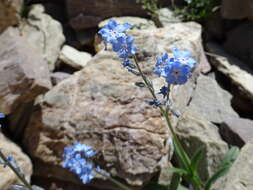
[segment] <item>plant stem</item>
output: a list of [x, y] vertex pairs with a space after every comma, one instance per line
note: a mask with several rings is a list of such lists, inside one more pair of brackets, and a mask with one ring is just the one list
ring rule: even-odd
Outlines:
[[124, 190], [132, 190], [129, 188], [128, 187], [117, 180], [113, 178], [108, 175], [107, 175], [102, 172], [100, 172], [96, 170], [97, 173], [105, 177], [112, 182]]
[[5, 162], [16, 175], [23, 183], [29, 190], [33, 190], [32, 186], [28, 183], [24, 177], [24, 176], [21, 175], [11, 163], [9, 163], [9, 162], [5, 156], [1, 151], [0, 149], [0, 155], [1, 159]]
[[[168, 115], [168, 109], [165, 110], [162, 106], [161, 104], [159, 107], [159, 108], [166, 121], [167, 125], [169, 128], [171, 132], [174, 142], [181, 151], [182, 152], [183, 152], [182, 156], [183, 156], [186, 161], [187, 159], [187, 168], [194, 176], [194, 172], [190, 166], [190, 162], [189, 157], [186, 152], [185, 152], [183, 147], [174, 130]], [[155, 100], [157, 101], [157, 98], [154, 91], [153, 87], [151, 86], [150, 85], [146, 77], [142, 71], [138, 63], [137, 57], [134, 54], [134, 58], [135, 64], [143, 80], [150, 92], [154, 99]], [[203, 185], [200, 180], [193, 179], [194, 184], [197, 185], [199, 190], [204, 190]], [[168, 96], [167, 97], [168, 99]]]

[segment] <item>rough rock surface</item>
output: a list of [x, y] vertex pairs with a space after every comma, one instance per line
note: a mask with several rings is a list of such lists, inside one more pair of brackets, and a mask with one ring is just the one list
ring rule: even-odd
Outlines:
[[23, 0], [11, 0], [13, 1], [5, 0], [1, 0], [0, 3], [0, 33], [4, 31], [4, 30], [10, 26], [12, 26], [16, 24], [18, 24], [20, 17], [20, 12], [23, 2]]
[[253, 109], [253, 72], [245, 65], [233, 56], [229, 55], [221, 48], [215, 44], [211, 43], [207, 45], [208, 50], [218, 56], [212, 56], [211, 58], [211, 62], [217, 69], [220, 72], [230, 79], [231, 83], [231, 90], [235, 100], [234, 101], [239, 103], [235, 103], [236, 106], [241, 110], [246, 113], [252, 113]]
[[[0, 43], [3, 48], [0, 48], [0, 58], [1, 56], [0, 65], [0, 112], [3, 113], [8, 114], [12, 113], [15, 119], [10, 121], [12, 122], [11, 127], [15, 132], [17, 123], [20, 125], [19, 120], [19, 116], [14, 114], [17, 110], [21, 110], [27, 106], [31, 102], [40, 94], [46, 92], [51, 86], [48, 67], [47, 63], [44, 61], [42, 56], [34, 49], [28, 45], [26, 39], [20, 35], [19, 30], [14, 28], [10, 27], [5, 32], [0, 35]], [[20, 119], [23, 120], [26, 118], [22, 118], [22, 113], [27, 112], [30, 109], [17, 113], [20, 115]], [[13, 123], [17, 122], [16, 124]]]
[[[33, 158], [39, 160], [46, 165], [40, 169], [48, 171], [46, 175], [52, 175], [56, 178], [66, 179], [66, 170], [63, 171], [59, 165], [61, 161], [61, 156], [64, 147], [77, 140], [92, 146], [97, 150], [100, 150], [103, 158], [106, 163], [106, 167], [114, 176], [118, 176], [124, 179], [129, 183], [135, 185], [141, 185], [151, 177], [154, 173], [158, 171], [160, 160], [164, 157], [168, 156], [169, 147], [166, 143], [169, 136], [168, 131], [160, 117], [159, 112], [147, 104], [146, 100], [150, 98], [149, 92], [145, 90], [135, 87], [134, 83], [140, 80], [122, 68], [119, 60], [117, 60], [113, 53], [107, 52], [100, 52], [87, 64], [85, 68], [68, 79], [64, 80], [51, 90], [44, 96], [43, 100], [39, 101], [39, 108], [33, 115], [27, 128], [25, 133], [24, 144]], [[45, 175], [41, 171], [35, 171], [37, 175]]]
[[[147, 12], [143, 9], [141, 5], [136, 3], [136, 0], [126, 0], [122, 1], [114, 0], [92, 0], [94, 1], [86, 0], [67, 0], [66, 3], [66, 7], [70, 24], [76, 31], [89, 28], [97, 27], [98, 23], [106, 18], [109, 18], [115, 16], [147, 16]], [[169, 4], [169, 2], [165, 0], [160, 0], [158, 1], [162, 4]]]
[[109, 20], [112, 19], [116, 21], [116, 22], [121, 24], [126, 22], [132, 25], [132, 28], [130, 29], [143, 29], [152, 28], [156, 28], [156, 27], [153, 21], [151, 20], [150, 20], [143, 18], [130, 16], [126, 16], [124, 17], [113, 17], [109, 19], [107, 19], [103, 21], [98, 24], [99, 28], [101, 28], [108, 23]]
[[[27, 155], [25, 155], [19, 147], [8, 139], [0, 132], [0, 148], [2, 152], [3, 152], [5, 156], [10, 155], [14, 157], [17, 162], [18, 165], [21, 169], [25, 175], [26, 179], [29, 181], [32, 174], [32, 165], [31, 161]], [[22, 184], [22, 182], [20, 182], [14, 172], [7, 167], [5, 169], [1, 164], [0, 169], [0, 189], [3, 190], [10, 190], [9, 185], [12, 184]]]
[[[253, 21], [249, 21], [251, 22], [248, 22], [241, 24], [231, 31], [228, 32], [226, 36], [226, 41], [224, 44], [226, 51], [237, 57], [247, 63], [250, 68], [253, 69], [253, 37], [252, 39], [253, 33]], [[252, 6], [252, 10], [253, 12], [253, 8]], [[252, 5], [253, 7], [253, 2]]]
[[250, 141], [242, 148], [240, 153], [237, 159], [233, 164], [228, 173], [223, 177], [218, 180], [215, 184], [213, 188], [215, 190], [252, 190], [253, 188], [253, 180], [252, 182], [253, 174], [253, 156], [252, 158], [253, 152], [253, 141]]
[[243, 19], [247, 18], [253, 20], [253, 4], [252, 0], [246, 0], [242, 1], [236, 0], [223, 0], [222, 3], [222, 14], [224, 18], [229, 19]]
[[59, 59], [63, 62], [71, 67], [75, 68], [76, 69], [81, 69], [85, 67], [85, 66], [91, 58], [92, 57], [91, 54], [90, 54], [86, 52], [81, 52], [70, 46], [66, 45], [62, 48], [62, 49], [60, 53]]
[[241, 147], [248, 142], [253, 140], [253, 121], [248, 119], [239, 118], [231, 117], [233, 118], [228, 118], [221, 124], [220, 129], [220, 133], [225, 141], [229, 143], [230, 144]]
[[189, 155], [191, 156], [203, 145], [204, 156], [202, 161], [200, 161], [199, 171], [202, 179], [206, 180], [209, 177], [217, 170], [220, 163], [224, 157], [224, 156], [228, 150], [228, 146], [221, 138], [218, 131], [218, 128], [210, 122], [202, 118], [198, 114], [188, 110], [183, 114], [178, 123], [175, 129], [178, 136], [182, 141]]
[[[171, 52], [171, 48], [174, 46], [178, 47], [178, 48], [192, 52], [192, 55], [196, 60], [199, 64], [198, 69], [204, 71], [210, 70], [210, 66], [205, 56], [202, 45], [201, 29], [200, 25], [194, 22], [190, 22], [186, 23], [174, 23], [163, 28], [150, 28], [142, 30], [129, 30], [128, 34], [134, 37], [136, 46], [141, 50], [138, 54], [139, 60], [147, 65], [154, 65], [155, 60], [155, 56], [159, 55], [165, 52]], [[95, 44], [95, 49], [98, 51], [104, 49], [103, 43], [99, 43]], [[151, 73], [151, 66], [149, 69]]]
[[173, 11], [171, 9], [167, 8], [163, 8], [161, 9], [160, 9], [156, 12], [158, 15], [159, 20], [162, 25], [164, 26], [174, 23], [178, 23], [182, 21], [176, 16], [175, 15]]
[[64, 72], [53, 72], [55, 73], [50, 73], [51, 80], [53, 85], [56, 85], [62, 81], [70, 77], [72, 75]]
[[23, 35], [27, 37], [29, 43], [34, 46], [34, 43], [38, 51], [45, 57], [43, 58], [47, 60], [49, 67], [50, 71], [54, 70], [56, 61], [59, 55], [61, 48], [61, 47], [65, 41], [65, 38], [63, 34], [63, 30], [61, 24], [50, 16], [46, 14], [43, 5], [37, 4], [32, 6], [30, 11], [28, 15], [27, 23], [24, 23], [20, 28], [21, 32], [22, 30]]
[[210, 121], [214, 123], [220, 123], [226, 119], [228, 117], [239, 117], [237, 113], [232, 109], [231, 104], [232, 95], [227, 92], [220, 87], [215, 80], [210, 77], [202, 75], [200, 75], [197, 80], [197, 85], [194, 92], [192, 96], [192, 98], [189, 104], [189, 109], [200, 115], [208, 121]]

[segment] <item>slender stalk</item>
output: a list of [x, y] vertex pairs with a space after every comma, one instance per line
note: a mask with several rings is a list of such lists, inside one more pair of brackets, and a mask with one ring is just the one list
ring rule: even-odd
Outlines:
[[[190, 162], [189, 157], [186, 152], [185, 152], [183, 147], [174, 130], [168, 115], [168, 109], [165, 110], [160, 104], [159, 108], [162, 114], [165, 118], [167, 125], [171, 131], [174, 142], [183, 153], [182, 155], [187, 162], [187, 168], [194, 176], [194, 172], [190, 166]], [[141, 69], [138, 63], [137, 57], [135, 55], [134, 58], [135, 64], [144, 82], [148, 88], [152, 96], [153, 96], [154, 100], [157, 100], [157, 98], [154, 91], [153, 87], [151, 87], [147, 79]], [[199, 183], [199, 179], [193, 179], [193, 183], [199, 187], [196, 187], [200, 190], [204, 190], [203, 185], [200, 181]], [[169, 93], [167, 96], [167, 100], [169, 97]]]
[[32, 186], [28, 183], [24, 177], [18, 172], [14, 166], [10, 163], [9, 162], [5, 156], [1, 151], [0, 149], [0, 155], [1, 159], [5, 162], [16, 175], [23, 183], [29, 190], [33, 190]]
[[97, 173], [105, 177], [112, 182], [124, 190], [132, 190], [129, 188], [128, 187], [117, 180], [113, 178], [108, 175], [107, 175], [102, 172], [100, 172], [96, 170]]

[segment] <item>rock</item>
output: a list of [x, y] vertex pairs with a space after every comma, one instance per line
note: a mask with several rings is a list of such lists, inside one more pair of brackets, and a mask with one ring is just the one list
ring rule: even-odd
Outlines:
[[220, 129], [220, 133], [225, 141], [232, 145], [241, 147], [248, 142], [252, 140], [253, 140], [253, 121], [248, 119], [231, 117], [233, 118], [228, 118], [221, 124]]
[[23, 1], [24, 0], [11, 0], [13, 1], [5, 0], [1, 0], [0, 3], [0, 33], [4, 31], [4, 30], [10, 26], [12, 26], [18, 24], [20, 19], [20, 12], [22, 7]]
[[81, 52], [77, 50], [70, 46], [65, 45], [62, 49], [60, 54], [59, 59], [64, 63], [76, 69], [81, 69], [85, 67], [87, 63], [91, 58], [92, 57], [91, 54], [90, 54], [86, 52]]
[[223, 0], [222, 3], [222, 10], [221, 8], [223, 18], [230, 19], [245, 19], [247, 18], [252, 20], [253, 18], [253, 2], [250, 0], [245, 0], [241, 2], [242, 1], [234, 0]]
[[25, 147], [34, 159], [45, 164], [35, 164], [43, 167], [34, 171], [37, 176], [53, 176], [55, 178], [77, 182], [73, 175], [59, 165], [61, 161], [61, 155], [65, 146], [77, 141], [91, 145], [97, 150], [101, 151], [101, 155], [106, 165], [102, 165], [113, 175], [126, 180], [129, 184], [136, 185], [141, 185], [146, 182], [159, 170], [160, 160], [164, 157], [170, 157], [169, 152], [170, 148], [166, 144], [167, 140], [169, 136], [167, 127], [165, 127], [158, 111], [147, 104], [146, 100], [151, 98], [148, 91], [135, 87], [134, 83], [140, 80], [140, 79], [123, 69], [118, 59], [116, 59], [115, 54], [110, 52], [100, 52], [80, 71], [60, 83], [47, 93], [42, 100], [38, 101], [38, 110], [34, 112], [26, 131], [23, 140]]
[[[68, 19], [70, 24], [74, 30], [78, 31], [84, 29], [97, 27], [97, 24], [106, 18], [124, 16], [130, 16], [147, 17], [149, 13], [143, 9], [141, 4], [136, 3], [136, 0], [127, 0], [123, 1], [113, 0], [103, 0], [105, 1], [97, 0], [92, 1], [88, 0], [76, 0], [74, 1], [70, 0], [66, 0], [66, 7], [68, 15]], [[166, 0], [159, 0], [158, 3], [159, 6], [164, 6], [170, 4], [170, 2]]]
[[132, 28], [130, 29], [138, 29], [136, 30], [143, 29], [156, 28], [156, 27], [153, 21], [143, 18], [130, 16], [127, 16], [123, 17], [113, 17], [109, 19], [107, 19], [103, 21], [98, 24], [99, 28], [101, 28], [108, 23], [109, 20], [112, 19], [116, 21], [116, 22], [121, 24], [126, 22], [132, 25]]
[[158, 16], [160, 23], [162, 23], [163, 26], [169, 25], [173, 23], [178, 23], [182, 22], [177, 16], [176, 17], [174, 13], [171, 9], [167, 8], [161, 8], [163, 9], [159, 9], [156, 13], [158, 14]]
[[64, 72], [55, 72], [50, 74], [51, 80], [53, 85], [56, 85], [62, 81], [70, 77], [72, 75]]
[[207, 76], [201, 75], [197, 78], [197, 83], [196, 88], [192, 96], [192, 98], [189, 104], [189, 109], [199, 114], [208, 121], [210, 121], [214, 123], [221, 123], [228, 117], [239, 117], [237, 113], [235, 112], [231, 106], [231, 103], [232, 95], [220, 87], [215, 80]]
[[250, 141], [242, 148], [240, 153], [237, 159], [233, 164], [229, 171], [225, 176], [221, 178], [214, 184], [213, 189], [214, 190], [252, 190], [253, 188], [253, 180], [252, 182], [253, 174], [253, 156], [252, 158], [253, 152], [253, 141]]
[[[155, 61], [154, 57], [162, 53], [167, 52], [171, 52], [171, 47], [175, 46], [181, 49], [190, 51], [195, 59], [199, 63], [198, 70], [205, 72], [211, 69], [209, 64], [205, 56], [202, 45], [201, 28], [199, 24], [192, 22], [186, 23], [174, 23], [163, 28], [151, 28], [143, 30], [129, 30], [127, 33], [135, 38], [135, 44], [142, 51], [138, 52], [138, 57], [140, 61], [145, 62], [145, 64], [153, 66]], [[100, 50], [104, 49], [104, 44], [102, 43], [97, 39], [95, 42], [95, 47], [96, 51], [100, 51]], [[153, 69], [151, 66], [149, 70]]]
[[[27, 155], [25, 155], [19, 147], [8, 139], [0, 132], [0, 148], [4, 155], [6, 156], [10, 155], [14, 157], [17, 162], [17, 164], [20, 168], [24, 174], [26, 179], [27, 179], [29, 182], [33, 171], [32, 170], [32, 165], [31, 161]], [[0, 189], [3, 190], [10, 190], [10, 189], [9, 185], [14, 184], [22, 184], [22, 183], [17, 177], [12, 170], [8, 167], [5, 168], [1, 166], [0, 169], [0, 177], [1, 175], [0, 182]]]
[[[243, 24], [240, 25], [228, 33], [226, 39], [227, 39], [225, 43], [224, 44], [226, 51], [237, 57], [242, 60], [246, 63], [253, 69], [253, 37], [252, 39], [253, 33], [253, 21], [249, 22], [247, 22]], [[252, 6], [252, 10], [253, 12], [253, 8]], [[253, 2], [252, 5], [253, 7]]]
[[22, 115], [27, 114], [31, 110], [25, 110], [30, 103], [32, 103], [35, 98], [42, 93], [46, 92], [51, 86], [48, 67], [47, 63], [44, 61], [42, 56], [32, 47], [28, 44], [25, 38], [21, 35], [17, 29], [10, 27], [5, 32], [0, 35], [0, 44], [3, 46], [0, 49], [0, 58], [1, 56], [0, 65], [0, 112], [6, 114], [12, 114], [11, 118], [10, 129], [15, 133], [22, 129], [22, 123], [20, 122], [25, 122], [25, 117], [22, 118]]
[[218, 131], [218, 128], [210, 122], [200, 117], [198, 113], [195, 113], [189, 110], [183, 114], [178, 123], [175, 129], [176, 133], [181, 141], [182, 141], [185, 148], [189, 156], [191, 156], [201, 147], [203, 147], [204, 154], [203, 158], [200, 162], [199, 169], [200, 177], [204, 180], [208, 179], [218, 168], [228, 149], [227, 145], [221, 138]]
[[47, 60], [49, 67], [50, 71], [53, 71], [55, 67], [56, 59], [57, 61], [61, 48], [61, 47], [65, 41], [61, 24], [50, 16], [46, 14], [43, 5], [37, 4], [32, 6], [30, 11], [28, 15], [28, 19], [26, 23], [21, 26], [21, 30], [23, 34], [23, 35], [27, 37], [29, 43], [34, 46], [36, 43], [36, 47], [41, 54], [43, 54], [44, 58]]
[[211, 56], [211, 62], [213, 66], [217, 68], [217, 70], [226, 76], [231, 82], [232, 83], [230, 88], [234, 97], [234, 104], [237, 108], [238, 109], [245, 113], [252, 113], [253, 109], [253, 76], [253, 72], [245, 65], [233, 56], [229, 55], [221, 48], [217, 45], [212, 43], [208, 43], [207, 46], [209, 52], [213, 53], [218, 56]]

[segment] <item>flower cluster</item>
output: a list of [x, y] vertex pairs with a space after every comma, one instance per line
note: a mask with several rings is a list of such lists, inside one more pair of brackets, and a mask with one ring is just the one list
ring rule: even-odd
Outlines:
[[72, 145], [73, 146], [68, 146], [64, 148], [64, 152], [63, 155], [64, 163], [61, 165], [65, 168], [67, 168], [73, 173], [77, 174], [84, 184], [88, 183], [94, 178], [94, 174], [95, 170], [100, 170], [100, 168], [95, 168], [92, 159], [97, 153], [97, 152], [92, 149], [93, 148], [87, 145], [79, 143], [81, 142], [77, 142]]
[[178, 49], [174, 47], [172, 50], [172, 57], [169, 57], [167, 53], [165, 53], [161, 56], [157, 56], [156, 63], [154, 73], [165, 78], [167, 83], [177, 85], [185, 84], [190, 76], [191, 76], [192, 69], [196, 66], [196, 61], [190, 57], [190, 52], [186, 51], [181, 51]]
[[113, 51], [117, 52], [119, 58], [123, 59], [123, 63], [122, 64], [123, 66], [128, 68], [130, 72], [132, 68], [132, 65], [129, 59], [131, 56], [135, 55], [137, 49], [133, 43], [134, 42], [134, 38], [126, 35], [125, 31], [133, 26], [127, 23], [122, 24], [118, 24], [115, 20], [109, 20], [108, 24], [103, 27], [98, 33], [102, 36], [103, 40], [106, 44], [111, 42]]

